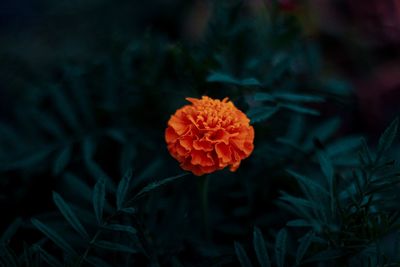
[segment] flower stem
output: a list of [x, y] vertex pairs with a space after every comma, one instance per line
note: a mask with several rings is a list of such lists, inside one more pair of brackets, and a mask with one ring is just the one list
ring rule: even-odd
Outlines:
[[209, 225], [208, 208], [208, 187], [209, 179], [208, 175], [204, 175], [204, 176], [199, 177], [199, 189], [201, 202], [202, 210], [202, 217], [203, 221], [204, 233], [207, 239], [210, 239], [210, 229]]

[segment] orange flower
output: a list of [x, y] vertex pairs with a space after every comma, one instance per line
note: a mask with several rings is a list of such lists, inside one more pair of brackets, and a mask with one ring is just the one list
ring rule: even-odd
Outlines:
[[180, 166], [185, 170], [190, 171], [198, 176], [220, 170], [228, 166], [232, 172], [238, 168], [242, 159], [247, 158], [253, 150], [254, 131], [253, 127], [249, 124], [250, 121], [244, 113], [235, 107], [233, 103], [226, 98], [221, 101], [204, 96], [200, 99], [192, 98], [186, 98], [191, 104], [178, 109], [168, 122], [168, 126], [165, 133], [165, 137], [169, 152], [176, 159], [180, 162]]

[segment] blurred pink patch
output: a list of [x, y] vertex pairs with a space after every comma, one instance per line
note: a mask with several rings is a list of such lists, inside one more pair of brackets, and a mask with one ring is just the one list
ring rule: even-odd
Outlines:
[[354, 16], [355, 21], [357, 25], [369, 39], [375, 42], [393, 42], [397, 43], [400, 42], [400, 0], [382, 0], [368, 1], [368, 5], [364, 0], [349, 0], [348, 3]]
[[400, 111], [400, 107], [399, 103], [400, 99], [400, 62], [395, 62], [390, 64], [386, 64], [376, 69], [369, 78], [365, 79], [356, 83], [358, 98], [359, 96], [361, 113], [365, 119], [365, 123], [369, 128], [379, 130], [383, 128], [384, 126], [393, 115]]

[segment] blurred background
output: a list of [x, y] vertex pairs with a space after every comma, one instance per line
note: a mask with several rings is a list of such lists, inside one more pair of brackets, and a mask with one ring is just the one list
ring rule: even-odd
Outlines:
[[[87, 1], [64, 1], [58, 2], [48, 1], [6, 0], [1, 3], [0, 13], [1, 49], [1, 93], [3, 101], [2, 105], [3, 113], [13, 107], [9, 103], [17, 100], [13, 95], [30, 80], [37, 80], [54, 74], [56, 66], [61, 62], [84, 62], [103, 55], [115, 53], [136, 37], [149, 32], [161, 33], [167, 40], [183, 42], [201, 42], [213, 12], [213, 1], [195, 1], [155, 0], [146, 2], [132, 1], [122, 1], [117, 4], [110, 1], [93, 0]], [[400, 3], [395, 0], [373, 1], [366, 5], [359, 1], [329, 0], [304, 1], [298, 0], [279, 0], [279, 6], [283, 11], [296, 16], [302, 24], [307, 37], [316, 40], [323, 54], [328, 66], [345, 77], [355, 87], [357, 102], [353, 115], [357, 116], [358, 127], [375, 134], [398, 109], [397, 100], [399, 95], [398, 66], [400, 34]], [[250, 0], [246, 3], [256, 14], [267, 1], [257, 0]]]
[[[99, 176], [106, 177], [114, 187], [129, 167], [136, 173], [131, 194], [157, 178], [172, 176], [181, 172], [178, 165], [166, 152], [163, 136], [167, 120], [174, 111], [185, 103], [184, 97], [198, 97], [205, 94], [220, 98], [229, 96], [242, 111], [259, 107], [252, 97], [258, 91], [269, 92], [283, 90], [323, 96], [327, 103], [310, 105], [321, 113], [319, 118], [307, 118], [303, 133], [329, 119], [332, 132], [324, 133], [325, 139], [364, 135], [372, 146], [376, 146], [379, 135], [400, 112], [400, 0], [341, 0], [248, 0], [240, 1], [182, 0], [118, 1], [102, 0], [70, 1], [30, 0], [1, 0], [0, 6], [0, 206], [3, 214], [0, 229], [5, 229], [18, 218], [18, 232], [10, 244], [17, 250], [22, 250], [24, 241], [31, 244], [41, 238], [29, 223], [30, 218], [37, 216], [62, 230], [51, 197], [52, 191], [60, 192], [68, 200], [74, 201], [78, 212], [91, 208], [91, 190]], [[283, 166], [303, 167], [305, 155], [297, 156], [271, 142], [295, 127], [297, 117], [283, 113], [280, 118], [256, 127], [256, 149], [252, 158], [245, 162], [234, 178], [230, 173], [215, 174], [210, 191], [210, 202], [221, 203], [213, 207], [210, 215], [215, 235], [212, 249], [203, 239], [199, 224], [200, 208], [196, 197], [196, 184], [184, 180], [140, 204], [138, 209], [143, 211], [135, 228], [143, 227], [143, 241], [148, 237], [153, 241], [143, 246], [148, 255], [126, 262], [141, 263], [158, 259], [169, 264], [170, 255], [188, 263], [210, 259], [203, 266], [219, 266], [217, 262], [226, 262], [226, 266], [232, 266], [232, 240], [246, 240], [252, 225], [259, 224], [269, 238], [276, 235], [275, 229], [283, 226], [290, 216], [274, 204], [280, 190], [297, 191], [288, 178], [281, 179]], [[328, 145], [328, 140], [302, 136], [305, 147]], [[352, 167], [354, 162], [346, 159], [336, 163], [341, 168]], [[297, 108], [297, 112], [308, 114], [315, 111]], [[177, 213], [169, 214], [169, 208], [174, 207]]]

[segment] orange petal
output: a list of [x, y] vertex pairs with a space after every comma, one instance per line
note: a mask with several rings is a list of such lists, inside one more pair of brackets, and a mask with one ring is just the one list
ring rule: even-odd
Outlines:
[[179, 137], [178, 135], [172, 127], [167, 127], [165, 134], [165, 138], [167, 143], [174, 143], [177, 139]]
[[218, 156], [222, 161], [222, 163], [229, 163], [231, 160], [231, 152], [229, 146], [223, 143], [219, 143], [215, 145], [215, 149]]
[[213, 148], [212, 144], [208, 141], [204, 139], [200, 140], [196, 140], [193, 142], [193, 146], [196, 150], [211, 151], [213, 150]]
[[206, 166], [210, 166], [214, 165], [214, 163], [211, 156], [210, 156], [203, 151], [195, 150], [194, 149], [191, 153], [191, 159], [192, 157], [191, 164], [196, 165]]
[[191, 136], [184, 136], [179, 139], [179, 144], [187, 150], [188, 150], [188, 151], [192, 149], [193, 141]]
[[188, 127], [188, 125], [184, 120], [179, 117], [175, 115], [173, 116], [171, 116], [170, 121], [169, 119], [168, 125], [174, 129], [178, 135], [182, 135], [183, 134], [187, 131]]

